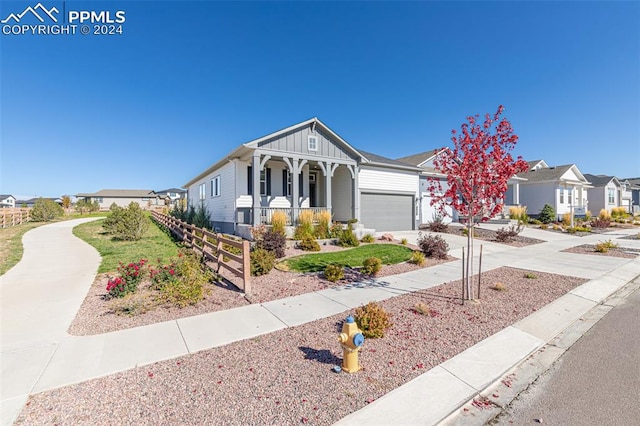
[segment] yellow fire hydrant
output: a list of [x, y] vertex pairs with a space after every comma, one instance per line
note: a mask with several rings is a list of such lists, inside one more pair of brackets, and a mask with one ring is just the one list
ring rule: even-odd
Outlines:
[[348, 316], [343, 324], [342, 331], [338, 337], [343, 349], [343, 359], [342, 370], [352, 373], [358, 372], [361, 368], [358, 361], [358, 352], [362, 346], [365, 339], [352, 316]]

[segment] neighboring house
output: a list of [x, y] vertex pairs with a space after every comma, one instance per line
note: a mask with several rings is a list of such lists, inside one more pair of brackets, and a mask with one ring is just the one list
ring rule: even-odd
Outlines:
[[227, 233], [234, 233], [247, 237], [251, 226], [269, 222], [274, 210], [285, 210], [293, 224], [302, 209], [330, 210], [333, 221], [345, 222], [353, 218], [358, 219], [360, 227], [373, 228], [380, 231], [416, 229], [416, 203], [418, 196], [418, 168], [390, 159], [355, 149], [316, 117], [241, 145], [184, 185], [188, 192], [189, 204], [195, 207], [201, 202], [211, 215], [214, 228]]
[[534, 218], [539, 214], [546, 203], [554, 208], [559, 220], [561, 219], [563, 214], [573, 212], [574, 216], [584, 216], [589, 206], [587, 189], [590, 188], [589, 182], [575, 164], [549, 167], [544, 160], [528, 161], [529, 171], [516, 175], [527, 180], [520, 182], [520, 204], [527, 207], [527, 213]]
[[171, 208], [173, 208], [179, 200], [184, 199], [186, 200], [187, 192], [185, 189], [179, 188], [172, 188], [159, 191], [155, 191], [156, 195], [162, 199], [165, 200], [165, 204]]
[[640, 177], [634, 178], [627, 178], [622, 181], [630, 183], [627, 189], [631, 194], [631, 206], [630, 211], [635, 215], [640, 215]]
[[[436, 169], [433, 162], [436, 158], [445, 148], [441, 148], [416, 154], [400, 158], [396, 160], [421, 168], [419, 190], [420, 197], [419, 202], [419, 220], [422, 225], [431, 222], [436, 216], [441, 215], [440, 210], [437, 205], [431, 206], [432, 195], [429, 190], [429, 178], [439, 180], [442, 190], [446, 191], [448, 187], [446, 175]], [[519, 205], [519, 183], [525, 180], [515, 176], [508, 181], [508, 187], [505, 202], [505, 211], [511, 205]], [[445, 222], [458, 221], [458, 212], [447, 206], [445, 209], [446, 213]]]
[[14, 196], [10, 195], [0, 195], [0, 208], [15, 208], [16, 206], [16, 199]]
[[148, 190], [104, 189], [94, 193], [81, 193], [75, 195], [79, 199], [83, 199], [91, 203], [95, 201], [99, 203], [101, 210], [108, 210], [113, 203], [119, 206], [124, 207], [128, 206], [131, 202], [135, 202], [139, 204], [141, 208], [146, 209], [156, 206], [163, 206], [165, 202], [160, 199], [153, 190]]
[[17, 208], [18, 207], [33, 208], [37, 200], [42, 198], [44, 199], [48, 199], [53, 201], [60, 205], [62, 205], [62, 200], [61, 198], [51, 197], [36, 197], [38, 198], [33, 198], [25, 200], [16, 200], [15, 204]]
[[620, 207], [624, 207], [627, 212], [631, 212], [631, 200], [632, 196], [630, 188], [630, 183], [626, 180], [620, 180], [613, 176], [585, 174], [585, 178], [591, 183], [592, 188], [588, 188], [589, 207], [595, 216], [603, 209], [610, 213], [613, 208]]

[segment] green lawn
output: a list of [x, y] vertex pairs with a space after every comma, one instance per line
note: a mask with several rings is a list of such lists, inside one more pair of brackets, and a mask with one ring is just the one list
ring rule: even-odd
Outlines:
[[102, 219], [76, 226], [73, 230], [74, 235], [80, 238], [97, 249], [103, 258], [98, 273], [109, 272], [115, 272], [119, 262], [127, 263], [137, 261], [144, 258], [155, 264], [158, 258], [166, 262], [172, 257], [177, 256], [178, 250], [178, 245], [153, 222], [142, 239], [138, 241], [113, 241], [111, 236], [105, 233], [102, 227]]
[[327, 264], [336, 263], [344, 266], [355, 267], [362, 266], [365, 259], [372, 257], [376, 257], [382, 260], [382, 264], [397, 264], [409, 260], [414, 252], [408, 247], [392, 244], [370, 244], [343, 251], [335, 252], [309, 254], [288, 259], [282, 262], [290, 270], [302, 272], [316, 272], [324, 270]]
[[99, 213], [80, 215], [76, 213], [72, 213], [59, 219], [49, 222], [28, 222], [18, 225], [0, 229], [0, 276], [5, 273], [21, 260], [24, 251], [22, 241], [23, 235], [28, 231], [37, 227], [62, 220], [67, 220], [104, 215]]

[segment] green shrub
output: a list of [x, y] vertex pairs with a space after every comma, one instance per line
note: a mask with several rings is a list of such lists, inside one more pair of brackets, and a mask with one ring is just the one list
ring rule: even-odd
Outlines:
[[125, 209], [114, 204], [110, 207], [109, 214], [103, 223], [103, 227], [107, 232], [112, 234], [115, 240], [134, 241], [140, 240], [149, 228], [149, 219], [144, 212], [136, 202], [131, 202]]
[[272, 252], [261, 248], [257, 248], [251, 252], [250, 257], [251, 275], [258, 276], [266, 274], [270, 272], [273, 268], [275, 264], [275, 254]]
[[548, 224], [555, 221], [556, 219], [556, 214], [555, 210], [551, 205], [547, 204], [545, 204], [540, 213], [538, 217], [538, 220], [545, 224]]
[[190, 305], [194, 305], [203, 300], [208, 289], [207, 285], [213, 281], [214, 277], [213, 273], [202, 261], [202, 259], [193, 254], [189, 254], [180, 256], [175, 264], [177, 279], [168, 279], [161, 288], [161, 299], [166, 302], [181, 308]]
[[531, 279], [537, 279], [537, 275], [534, 273], [530, 272], [526, 272], [524, 275], [524, 278]]
[[286, 244], [286, 239], [284, 233], [279, 232], [280, 231], [268, 230], [263, 234], [261, 239], [256, 242], [256, 247], [264, 249], [273, 252], [276, 258], [281, 258], [285, 256]]
[[63, 216], [64, 212], [63, 208], [58, 204], [52, 200], [43, 198], [39, 198], [35, 203], [33, 207], [30, 212], [30, 220], [37, 222], [48, 222], [53, 220], [59, 217]]
[[319, 243], [310, 235], [308, 234], [303, 237], [301, 241], [298, 242], [298, 248], [299, 248], [305, 251], [320, 251], [321, 249]]
[[414, 251], [409, 261], [411, 263], [415, 264], [419, 266], [423, 266], [425, 264], [426, 260], [424, 253], [420, 251]]
[[402, 238], [401, 243], [403, 245], [408, 245], [408, 241], [407, 238]]
[[200, 202], [200, 203], [195, 211], [191, 224], [199, 228], [211, 229], [212, 223], [211, 215], [204, 205], [204, 202]]
[[108, 279], [106, 289], [110, 297], [115, 298], [120, 298], [136, 291], [138, 285], [146, 275], [146, 270], [145, 265], [148, 261], [145, 259], [141, 259], [137, 262], [133, 262], [126, 264], [120, 262], [117, 269], [119, 276]]
[[355, 247], [359, 246], [359, 242], [354, 233], [351, 222], [350, 221], [346, 229], [343, 229], [338, 240], [338, 245], [345, 247]]
[[380, 258], [375, 257], [371, 257], [364, 260], [363, 265], [360, 270], [363, 274], [368, 275], [376, 275], [382, 268], [382, 262]]
[[375, 239], [372, 234], [365, 234], [361, 240], [361, 242], [366, 243], [372, 243], [376, 240]]
[[440, 236], [424, 235], [420, 232], [418, 235], [418, 245], [426, 257], [432, 257], [440, 259], [446, 259], [449, 247], [447, 242]]
[[330, 280], [328, 281], [335, 282], [344, 278], [344, 266], [337, 264], [330, 264], [325, 267], [324, 274], [325, 279]]
[[331, 238], [338, 238], [342, 235], [343, 229], [343, 227], [341, 223], [336, 223], [334, 222], [331, 226], [329, 232], [330, 239]]
[[390, 316], [380, 305], [374, 302], [369, 302], [367, 305], [357, 308], [355, 314], [355, 322], [362, 331], [363, 335], [368, 338], [383, 338], [386, 330], [391, 327]]
[[611, 221], [609, 218], [605, 217], [596, 217], [598, 218], [593, 218], [590, 223], [592, 228], [606, 228], [610, 226], [611, 225]]

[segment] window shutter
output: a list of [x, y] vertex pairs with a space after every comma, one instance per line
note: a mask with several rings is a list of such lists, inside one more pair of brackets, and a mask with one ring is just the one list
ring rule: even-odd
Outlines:
[[299, 190], [299, 197], [302, 197], [304, 193], [303, 188], [304, 188], [303, 181], [303, 175], [301, 172], [298, 176]]
[[247, 185], [247, 191], [248, 195], [253, 195], [253, 186], [252, 188], [253, 183], [253, 179], [252, 166], [248, 166], [248, 170], [247, 174], [248, 178]]
[[283, 196], [287, 196], [291, 194], [287, 194], [287, 186], [288, 170], [284, 169], [282, 171], [282, 192]]
[[266, 168], [266, 178], [267, 192], [267, 196], [270, 196], [271, 194], [271, 170], [270, 168]]

